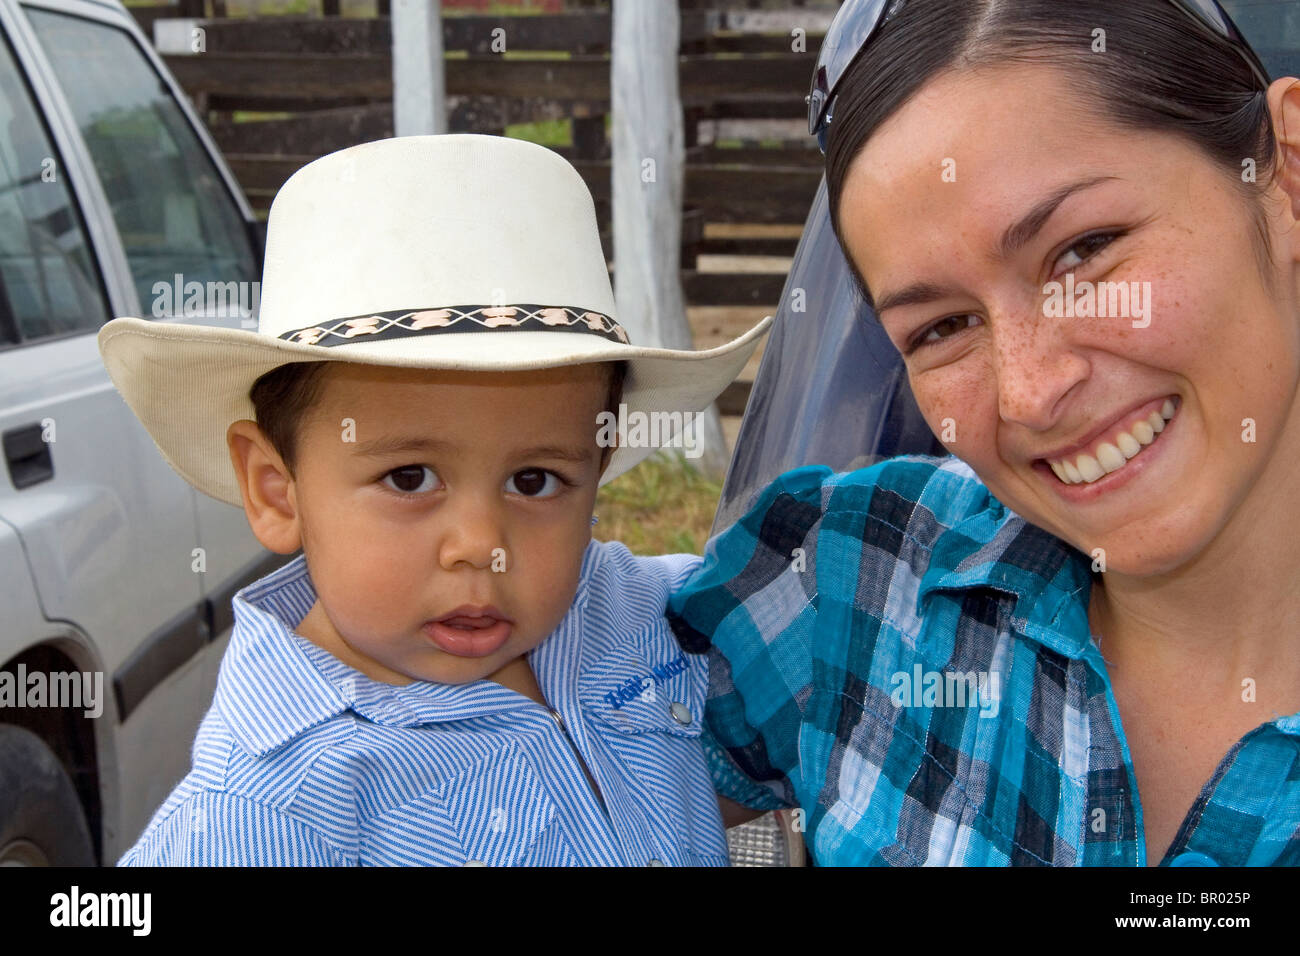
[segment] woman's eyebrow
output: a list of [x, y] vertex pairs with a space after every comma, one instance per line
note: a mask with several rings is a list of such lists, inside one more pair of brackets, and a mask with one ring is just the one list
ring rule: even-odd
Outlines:
[[1097, 176], [1060, 187], [1037, 204], [1023, 217], [1006, 230], [999, 245], [999, 257], [1004, 260], [1010, 258], [1034, 238], [1060, 205], [1072, 195], [1107, 181], [1112, 181], [1118, 178], [1113, 176]]
[[943, 298], [954, 293], [952, 289], [925, 282], [916, 282], [896, 292], [888, 293], [877, 300], [874, 304], [874, 309], [878, 314], [892, 308], [926, 303]]
[[[998, 256], [1002, 261], [1010, 258], [1032, 240], [1064, 201], [1076, 193], [1118, 178], [1114, 176], [1097, 176], [1061, 186], [1032, 207], [1029, 212], [1005, 231], [998, 245]], [[892, 308], [927, 303], [955, 294], [954, 290], [927, 282], [917, 282], [895, 292], [887, 293], [871, 303], [878, 314]]]

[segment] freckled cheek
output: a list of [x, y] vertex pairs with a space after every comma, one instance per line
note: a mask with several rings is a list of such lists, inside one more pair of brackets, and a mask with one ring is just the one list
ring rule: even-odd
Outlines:
[[1276, 310], [1276, 305], [1262, 287], [1252, 256], [1235, 266], [1219, 261], [1211, 270], [1201, 266], [1188, 269], [1176, 276], [1160, 275], [1153, 282], [1148, 310], [1151, 323], [1149, 329], [1132, 329], [1133, 336], [1163, 330], [1168, 334], [1158, 344], [1188, 356], [1202, 355], [1209, 344], [1214, 342], [1238, 351], [1247, 341], [1247, 337], [1259, 331], [1258, 319]]
[[996, 429], [998, 410], [996, 381], [987, 365], [972, 357], [952, 365], [911, 375], [910, 383], [920, 409], [931, 429], [948, 451], [971, 463], [995, 451]]
[[1134, 328], [1128, 321], [1110, 332], [1102, 346], [1111, 353], [1147, 367], [1183, 377], [1208, 397], [1215, 394], [1226, 395], [1253, 391], [1260, 381], [1258, 371], [1277, 354], [1280, 343], [1270, 337], [1258, 318], [1269, 306], [1251, 296], [1218, 289], [1204, 289], [1170, 282], [1158, 285], [1152, 295], [1146, 328]]

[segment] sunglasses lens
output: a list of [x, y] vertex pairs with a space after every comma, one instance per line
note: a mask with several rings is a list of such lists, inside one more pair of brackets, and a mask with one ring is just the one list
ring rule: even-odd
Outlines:
[[[841, 79], [883, 20], [892, 0], [845, 0], [829, 27], [820, 49], [808, 99], [809, 134], [817, 137], [824, 150], [825, 134], [825, 115]], [[1215, 0], [1171, 0], [1174, 4], [1215, 33], [1236, 45], [1267, 87], [1267, 73], [1233, 23]]]
[[1223, 13], [1212, 0], [1174, 0], [1177, 4], [1200, 19], [1206, 25], [1225, 38], [1233, 38], [1234, 32], [1225, 18]]
[[809, 134], [815, 136], [822, 120], [823, 112], [839, 81], [877, 27], [891, 0], [845, 0], [830, 25], [820, 48], [809, 97]]
[[1199, 21], [1206, 27], [1235, 46], [1266, 88], [1269, 82], [1268, 73], [1247, 41], [1216, 0], [1172, 0], [1177, 6]]

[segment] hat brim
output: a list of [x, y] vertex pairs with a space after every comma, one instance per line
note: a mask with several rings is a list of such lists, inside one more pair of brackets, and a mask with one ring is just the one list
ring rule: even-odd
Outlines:
[[[700, 352], [632, 346], [581, 333], [515, 331], [493, 336], [494, 342], [507, 341], [509, 348], [484, 349], [483, 333], [446, 333], [428, 336], [425, 342], [360, 341], [326, 347], [276, 339], [257, 332], [123, 317], [104, 324], [98, 335], [99, 350], [113, 383], [172, 468], [200, 492], [242, 509], [243, 503], [225, 440], [230, 423], [256, 417], [248, 391], [259, 376], [289, 362], [344, 361], [383, 366], [447, 370], [509, 371], [624, 360], [629, 363], [622, 401], [631, 413], [691, 413], [706, 410], [742, 370], [773, 321], [769, 315], [744, 334], [719, 347]], [[616, 447], [601, 484], [623, 474], [655, 451], [655, 446]]]

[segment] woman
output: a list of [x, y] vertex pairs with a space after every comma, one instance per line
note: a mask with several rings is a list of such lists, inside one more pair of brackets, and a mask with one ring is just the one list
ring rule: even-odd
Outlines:
[[708, 730], [723, 795], [753, 808], [803, 807], [809, 848], [819, 863], [1300, 865], [1300, 500], [1291, 485], [1300, 460], [1300, 81], [1269, 81], [1239, 36], [1200, 17], [1220, 12], [1189, 0], [913, 0], [893, 4], [817, 113], [828, 107], [827, 179], [833, 225], [860, 287], [902, 357], [921, 413], [955, 458], [899, 458], [848, 475], [807, 467], [778, 477], [737, 524], [710, 542], [704, 569], [671, 601], [670, 614], [683, 645], [712, 655]]

